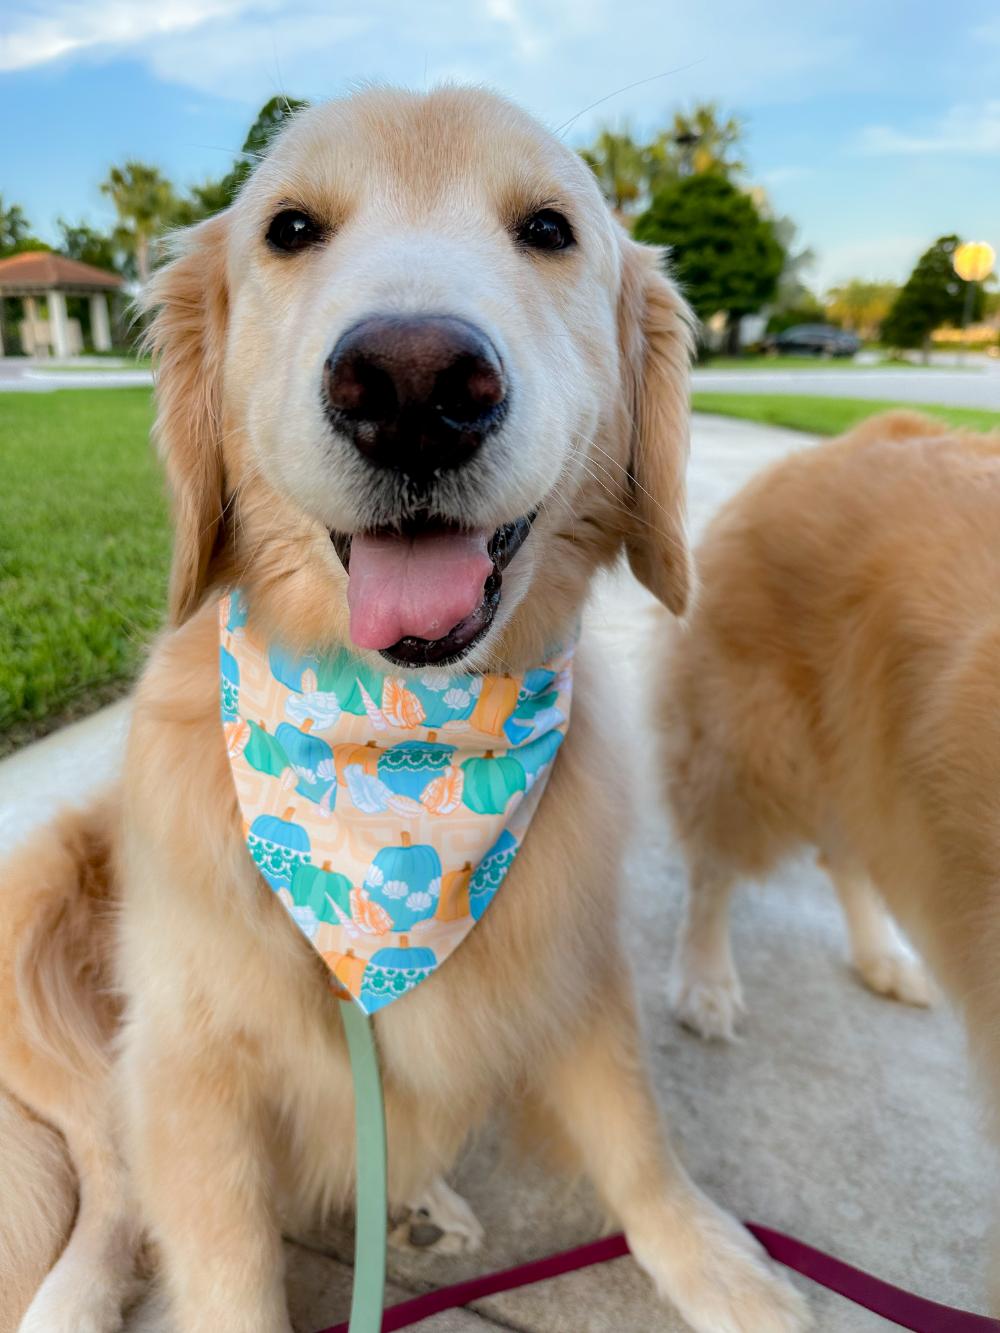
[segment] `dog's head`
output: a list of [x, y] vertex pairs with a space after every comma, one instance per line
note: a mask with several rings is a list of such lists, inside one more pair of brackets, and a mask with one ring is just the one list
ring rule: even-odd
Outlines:
[[306, 111], [284, 131], [231, 209], [182, 235], [174, 260], [154, 275], [146, 302], [157, 311], [150, 336], [159, 358], [157, 433], [171, 483], [177, 532], [171, 592], [173, 618], [186, 619], [212, 586], [231, 579], [245, 586], [264, 625], [292, 646], [314, 649], [349, 642], [407, 669], [466, 658], [477, 669], [536, 658], [577, 612], [592, 571], [626, 544], [635, 573], [673, 611], [684, 608], [689, 576], [683, 521], [689, 322], [656, 252], [631, 242], [612, 219], [587, 168], [574, 153], [507, 102], [479, 91], [448, 89], [422, 95], [377, 89]]

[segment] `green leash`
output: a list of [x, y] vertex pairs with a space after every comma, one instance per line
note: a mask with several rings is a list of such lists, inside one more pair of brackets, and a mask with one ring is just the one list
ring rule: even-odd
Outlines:
[[354, 1087], [356, 1175], [355, 1260], [349, 1333], [380, 1333], [383, 1313], [386, 1266], [387, 1222], [387, 1154], [384, 1098], [372, 1019], [351, 1001], [341, 1001], [341, 1014], [349, 1051]]

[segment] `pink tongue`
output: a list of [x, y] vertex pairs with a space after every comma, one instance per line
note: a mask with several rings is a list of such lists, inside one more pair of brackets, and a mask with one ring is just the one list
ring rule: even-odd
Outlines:
[[385, 649], [405, 636], [440, 639], [474, 611], [483, 599], [485, 582], [492, 569], [486, 534], [441, 532], [411, 537], [384, 535], [354, 535], [351, 544], [348, 593], [351, 639], [358, 648]]

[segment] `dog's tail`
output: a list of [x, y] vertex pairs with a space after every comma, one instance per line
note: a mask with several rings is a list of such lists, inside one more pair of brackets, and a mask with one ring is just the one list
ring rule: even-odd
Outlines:
[[110, 792], [85, 809], [68, 811], [30, 837], [0, 869], [0, 1333], [12, 1333], [69, 1235], [77, 1200], [78, 1184], [63, 1137], [50, 1125], [71, 1124], [87, 1116], [108, 1073], [108, 1050], [116, 1013], [109, 966], [113, 930], [115, 798]]

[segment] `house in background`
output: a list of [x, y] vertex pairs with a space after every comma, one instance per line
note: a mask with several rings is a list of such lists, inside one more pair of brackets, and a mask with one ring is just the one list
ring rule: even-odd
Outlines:
[[[4, 355], [3, 331], [16, 331], [21, 353], [30, 356], [73, 357], [83, 352], [83, 335], [80, 318], [71, 318], [67, 300], [77, 304], [81, 297], [88, 305], [90, 341], [95, 351], [110, 351], [112, 346], [109, 300], [125, 283], [118, 274], [46, 251], [27, 251], [0, 261], [0, 356]], [[4, 304], [9, 301], [19, 302], [22, 314], [20, 320], [4, 323]], [[8, 354], [16, 349], [7, 347]]]

